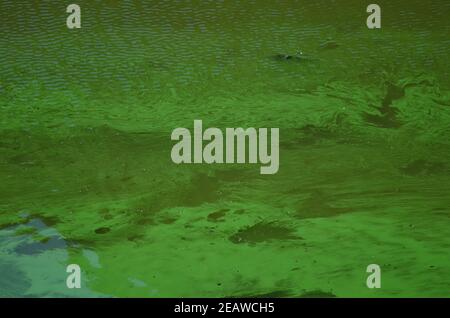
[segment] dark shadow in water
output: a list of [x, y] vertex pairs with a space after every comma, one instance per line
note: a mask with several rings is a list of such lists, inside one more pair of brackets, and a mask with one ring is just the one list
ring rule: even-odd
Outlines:
[[[14, 252], [18, 254], [28, 255], [32, 255], [41, 253], [49, 250], [58, 249], [63, 249], [67, 248], [67, 243], [62, 237], [53, 235], [54, 236], [46, 237], [40, 240], [31, 242], [22, 242], [14, 248]], [[25, 224], [39, 231], [44, 230], [51, 226], [41, 219], [37, 218], [32, 218]]]
[[397, 117], [398, 109], [392, 106], [392, 101], [405, 97], [405, 91], [404, 87], [400, 87], [395, 85], [391, 83], [387, 83], [387, 92], [383, 100], [380, 108], [378, 108], [380, 115], [376, 115], [367, 113], [364, 113], [364, 117], [367, 122], [379, 127], [386, 128], [398, 128], [402, 126], [402, 124]]
[[32, 255], [41, 253], [49, 250], [62, 248], [65, 249], [67, 245], [64, 239], [54, 236], [49, 239], [45, 241], [36, 242], [28, 243], [22, 243], [17, 246], [13, 251], [18, 254], [28, 255]]
[[94, 230], [96, 231], [93, 231], [97, 234], [105, 234], [109, 232], [110, 232], [110, 228], [108, 227], [101, 227]]
[[198, 206], [204, 203], [209, 203], [217, 201], [220, 197], [218, 191], [220, 186], [218, 178], [212, 177], [202, 173], [199, 173], [192, 178], [189, 188], [184, 194], [181, 194], [182, 198], [179, 205], [184, 206], [192, 207], [193, 206]]
[[241, 229], [236, 233], [230, 236], [229, 240], [235, 244], [239, 244], [244, 243], [252, 244], [272, 241], [275, 240], [301, 240], [302, 238], [296, 235], [294, 229], [276, 224], [273, 222], [265, 223], [267, 222], [260, 222], [258, 223]]
[[[283, 134], [285, 138], [280, 143], [280, 149], [292, 150], [302, 148], [306, 146], [314, 146], [326, 142], [333, 142], [339, 144], [355, 144], [360, 142], [357, 137], [349, 134], [346, 134], [328, 127], [322, 127], [308, 124], [300, 128], [294, 128], [285, 130]], [[346, 115], [338, 114], [335, 115], [333, 125], [340, 126]]]
[[400, 171], [407, 175], [414, 176], [424, 174], [426, 175], [430, 174], [447, 173], [447, 168], [445, 163], [439, 162], [432, 162], [420, 159], [411, 162], [404, 166], [400, 168]]
[[317, 190], [311, 193], [309, 198], [308, 198], [301, 203], [295, 214], [295, 217], [302, 219], [310, 218], [329, 217], [345, 213], [353, 212], [353, 208], [339, 208], [333, 207], [329, 205], [330, 197], [321, 191]]
[[406, 94], [406, 89], [410, 87], [418, 86], [422, 85], [427, 86], [434, 86], [435, 84], [428, 79], [422, 79], [420, 78], [402, 85], [396, 85], [390, 82], [387, 82], [387, 91], [385, 96], [382, 101], [380, 109], [378, 108], [380, 115], [376, 115], [365, 113], [363, 115], [366, 121], [367, 122], [379, 127], [386, 128], [400, 128], [403, 124], [397, 116], [398, 112], [397, 108], [392, 106], [393, 101], [403, 98]]
[[221, 222], [225, 220], [223, 219], [228, 211], [230, 210], [228, 209], [221, 209], [219, 210], [211, 213], [207, 216], [207, 220], [210, 222]]

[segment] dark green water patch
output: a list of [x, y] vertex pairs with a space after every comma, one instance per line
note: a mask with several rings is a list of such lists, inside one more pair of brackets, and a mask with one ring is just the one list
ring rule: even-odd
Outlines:
[[353, 208], [347, 208], [333, 207], [331, 204], [332, 200], [330, 196], [319, 190], [317, 190], [312, 192], [308, 198], [299, 204], [294, 217], [302, 219], [309, 218], [329, 217], [345, 213], [353, 212]]
[[260, 222], [258, 223], [241, 229], [236, 233], [230, 236], [229, 239], [232, 243], [239, 244], [246, 243], [251, 244], [274, 241], [275, 240], [298, 240], [303, 239], [296, 235], [294, 229], [285, 226], [279, 225], [274, 222]]
[[97, 234], [105, 234], [110, 232], [112, 230], [108, 227], [102, 227], [95, 229], [94, 233], [95, 232]]
[[[308, 124], [300, 128], [294, 128], [283, 130], [283, 138], [280, 142], [280, 148], [290, 150], [302, 148], [306, 146], [314, 146], [325, 142], [346, 143], [353, 143], [360, 142], [356, 136], [351, 136], [348, 134], [344, 134], [337, 130], [326, 126], [321, 127], [312, 124]], [[331, 119], [335, 122], [330, 122], [330, 126], [333, 125], [339, 126], [342, 119], [345, 115], [336, 114], [335, 118]]]
[[198, 206], [204, 203], [209, 203], [217, 201], [220, 197], [218, 191], [220, 187], [219, 179], [215, 177], [209, 176], [203, 173], [198, 173], [192, 177], [191, 181], [186, 191], [180, 193], [181, 198], [180, 202], [179, 202], [181, 206], [186, 206], [190, 207], [194, 206]]
[[364, 117], [367, 122], [379, 127], [384, 128], [399, 128], [402, 124], [397, 117], [398, 109], [392, 106], [392, 102], [405, 96], [405, 91], [404, 87], [397, 86], [391, 83], [387, 83], [387, 90], [386, 94], [381, 103], [381, 107], [378, 109], [380, 114], [376, 115], [367, 113], [364, 113]]
[[28, 221], [23, 219], [21, 220], [16, 221], [18, 222], [7, 222], [0, 224], [0, 230], [1, 230], [12, 227], [17, 226], [23, 224], [24, 224]]
[[221, 209], [219, 210], [211, 213], [207, 216], [207, 220], [210, 222], [220, 222], [224, 221], [224, 218], [226, 214], [229, 210], [230, 209]]
[[17, 244], [12, 251], [20, 255], [36, 255], [50, 250], [59, 249], [66, 249], [67, 244], [63, 237], [56, 232], [49, 235], [40, 233], [40, 231], [53, 230], [51, 227], [38, 217], [27, 216], [25, 224], [20, 226], [16, 225], [10, 227], [10, 229], [15, 230], [14, 233], [18, 237]]
[[448, 173], [447, 167], [445, 163], [441, 162], [435, 162], [419, 159], [420, 160], [415, 160], [407, 164], [400, 168], [400, 171], [407, 175], [415, 176], [423, 174], [427, 175], [429, 174]]
[[34, 213], [27, 217], [29, 218], [27, 219], [30, 225], [32, 225], [39, 229], [43, 229], [47, 227], [53, 227], [62, 221], [57, 216], [47, 215], [43, 215], [38, 213]]
[[22, 243], [17, 246], [14, 250], [15, 253], [25, 255], [32, 255], [41, 253], [49, 250], [56, 249], [65, 249], [67, 246], [65, 240], [59, 237], [54, 236], [47, 239], [29, 243]]

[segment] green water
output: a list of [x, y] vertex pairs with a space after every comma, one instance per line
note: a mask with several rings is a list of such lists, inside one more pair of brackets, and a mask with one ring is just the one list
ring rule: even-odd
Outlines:
[[[449, 297], [450, 287], [450, 162], [450, 69], [448, 65], [450, 42], [449, 1], [376, 1], [382, 7], [382, 29], [368, 30], [366, 6], [373, 1], [340, 0], [336, 1], [77, 1], [82, 11], [82, 29], [69, 30], [66, 26], [66, 2], [57, 1], [0, 1], [0, 296], [222, 297], [226, 296]], [[178, 127], [192, 128], [194, 119], [202, 119], [204, 127], [276, 127], [280, 129], [280, 169], [276, 175], [260, 175], [257, 165], [175, 165], [170, 158], [172, 130]], [[82, 289], [74, 290], [66, 288], [66, 265], [74, 263], [82, 267]], [[382, 268], [382, 288], [368, 289], [366, 266], [375, 263]], [[299, 49], [308, 57], [301, 61], [273, 59], [276, 54], [295, 54]]]

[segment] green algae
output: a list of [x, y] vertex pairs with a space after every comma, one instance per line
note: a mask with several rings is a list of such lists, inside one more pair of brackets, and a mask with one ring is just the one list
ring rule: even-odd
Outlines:
[[32, 227], [20, 227], [22, 228], [18, 228], [15, 232], [15, 235], [23, 235], [32, 234], [36, 232], [37, 230], [36, 228]]
[[243, 243], [248, 243], [252, 244], [271, 241], [274, 240], [296, 240], [301, 238], [295, 235], [293, 229], [272, 223], [267, 223], [261, 222], [251, 226], [238, 230], [238, 232], [229, 237], [230, 241], [236, 244]]

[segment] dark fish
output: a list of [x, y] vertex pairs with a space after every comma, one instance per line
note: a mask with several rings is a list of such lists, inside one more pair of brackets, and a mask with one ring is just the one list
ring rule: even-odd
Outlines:
[[308, 61], [313, 59], [309, 56], [303, 54], [302, 52], [298, 51], [295, 55], [283, 54], [277, 54], [273, 56], [273, 59], [277, 61], [297, 61], [295, 62]]

